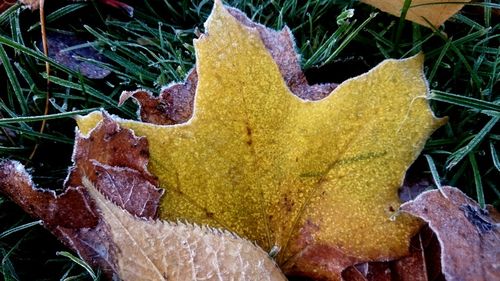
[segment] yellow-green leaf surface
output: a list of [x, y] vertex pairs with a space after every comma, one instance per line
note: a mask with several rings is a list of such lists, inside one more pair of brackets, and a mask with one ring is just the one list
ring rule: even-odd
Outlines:
[[[160, 217], [170, 220], [184, 219], [190, 222], [224, 228], [256, 242], [266, 250], [274, 246], [281, 247], [277, 262], [290, 265], [311, 245], [325, 245], [324, 249], [338, 251], [353, 261], [395, 258], [406, 253], [410, 237], [418, 230], [419, 222], [405, 214], [392, 217], [400, 204], [397, 191], [408, 167], [420, 152], [427, 138], [442, 122], [433, 116], [426, 99], [427, 85], [422, 73], [423, 55], [404, 60], [386, 60], [367, 73], [344, 82], [323, 100], [311, 102], [299, 99], [289, 91], [277, 66], [263, 44], [256, 30], [242, 25], [217, 1], [206, 25], [207, 34], [195, 41], [198, 81], [193, 118], [185, 124], [164, 126], [121, 120], [123, 126], [133, 129], [137, 135], [146, 136], [150, 146], [150, 171], [159, 177], [161, 187], [167, 190], [162, 201]], [[78, 119], [80, 130], [87, 133], [100, 119], [99, 112]]]

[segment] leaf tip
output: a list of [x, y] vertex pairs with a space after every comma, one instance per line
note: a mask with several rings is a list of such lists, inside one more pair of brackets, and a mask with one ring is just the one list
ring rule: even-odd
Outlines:
[[79, 115], [75, 116], [75, 119], [77, 123], [78, 128], [81, 134], [86, 135], [88, 135], [91, 130], [96, 127], [96, 126], [103, 118], [103, 113], [100, 111], [93, 111], [86, 115]]

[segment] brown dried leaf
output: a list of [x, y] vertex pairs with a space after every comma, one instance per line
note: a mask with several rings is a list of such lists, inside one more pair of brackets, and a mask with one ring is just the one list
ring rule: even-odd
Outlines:
[[442, 187], [443, 195], [437, 190], [424, 192], [415, 200], [405, 203], [401, 207], [402, 211], [422, 218], [436, 234], [441, 247], [441, 264], [443, 273], [448, 281], [455, 280], [468, 280], [475, 281], [500, 280], [500, 233], [496, 211], [492, 209], [488, 211], [480, 208], [475, 202], [458, 189], [451, 187]]
[[425, 265], [427, 273], [428, 279], [431, 281], [444, 281], [445, 279], [441, 269], [441, 249], [437, 238], [435, 233], [427, 226], [421, 230], [420, 234], [422, 245], [424, 249], [425, 261]]
[[[423, 228], [421, 232], [412, 239], [409, 255], [397, 260], [386, 262], [372, 262], [359, 264], [348, 268], [342, 272], [343, 281], [428, 281], [430, 280], [437, 281], [438, 279], [427, 271], [427, 262], [433, 263], [437, 261], [439, 264], [439, 259], [433, 259], [433, 255], [426, 257], [426, 250], [435, 251], [436, 249], [432, 247], [428, 249], [429, 243], [427, 235], [429, 233], [434, 234], [427, 228]], [[439, 255], [439, 247], [437, 251]]]
[[[438, 27], [455, 14], [466, 4], [471, 0], [459, 1], [454, 2], [447, 0], [412, 0], [406, 15], [406, 19], [417, 23], [424, 26], [429, 26], [429, 22], [434, 27]], [[375, 7], [383, 11], [396, 16], [400, 16], [405, 0], [361, 0], [365, 3]]]
[[66, 184], [68, 186], [77, 186], [82, 185], [81, 181], [83, 177], [88, 177], [93, 183], [97, 177], [94, 163], [117, 167], [128, 167], [138, 172], [153, 185], [157, 185], [157, 179], [147, 170], [147, 166], [149, 159], [149, 149], [147, 140], [143, 137], [136, 137], [132, 131], [127, 129], [123, 129], [106, 114], [104, 114], [103, 122], [98, 125], [95, 129], [88, 133], [88, 137], [83, 136], [80, 132], [77, 132], [75, 138], [75, 148], [72, 156], [74, 164], [70, 171]]
[[8, 196], [32, 216], [42, 219], [45, 227], [61, 240], [65, 244], [75, 250], [83, 258], [95, 266], [100, 266], [109, 277], [113, 278], [114, 266], [113, 262], [115, 254], [114, 248], [109, 242], [107, 238], [109, 234], [106, 227], [95, 212], [95, 207], [83, 187], [69, 187], [63, 194], [56, 196], [53, 191], [36, 188], [31, 180], [30, 176], [21, 164], [15, 161], [2, 161], [0, 165], [0, 190]]
[[119, 102], [120, 105], [124, 103], [128, 98], [133, 97], [135, 101], [139, 104], [139, 109], [138, 113], [141, 120], [148, 123], [164, 125], [176, 124], [183, 123], [190, 119], [192, 115], [194, 98], [198, 79], [196, 69], [191, 70], [184, 83], [177, 83], [163, 89], [159, 97], [155, 97], [149, 92], [144, 90], [140, 90], [129, 92], [126, 91], [121, 94]]
[[2, 161], [0, 164], [0, 183], [1, 191], [11, 198], [17, 204], [23, 207], [30, 215], [38, 217], [44, 221], [45, 225], [49, 227], [58, 226], [71, 228], [76, 227], [94, 227], [97, 223], [97, 216], [93, 211], [93, 205], [89, 203], [88, 198], [80, 187], [72, 187], [67, 189], [63, 194], [57, 195], [51, 190], [40, 189], [35, 187], [30, 176], [19, 162], [15, 161]]
[[398, 277], [394, 280], [403, 281], [428, 281], [428, 272], [427, 272], [425, 256], [421, 235], [419, 234], [413, 238], [412, 243], [410, 247], [410, 253], [408, 256], [392, 262], [392, 267], [393, 275]]

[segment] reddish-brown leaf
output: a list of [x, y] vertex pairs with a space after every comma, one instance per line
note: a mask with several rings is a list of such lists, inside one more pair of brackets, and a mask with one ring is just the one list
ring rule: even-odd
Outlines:
[[33, 216], [42, 219], [46, 227], [67, 245], [76, 251], [82, 257], [95, 266], [100, 266], [108, 277], [114, 280], [117, 276], [116, 258], [117, 254], [115, 245], [110, 239], [111, 234], [106, 223], [100, 218], [88, 193], [82, 185], [82, 179], [86, 178], [119, 207], [123, 208], [135, 216], [148, 217], [155, 217], [159, 200], [163, 191], [155, 187], [156, 179], [146, 169], [148, 158], [148, 145], [146, 139], [136, 137], [131, 130], [121, 128], [109, 118], [105, 118], [86, 138], [77, 132], [73, 158], [74, 164], [66, 183], [68, 187], [65, 192], [57, 196], [52, 191], [36, 188], [22, 165], [14, 161], [5, 161], [0, 163], [0, 190], [6, 194]]
[[20, 163], [16, 161], [2, 161], [0, 164], [0, 190], [12, 199], [16, 203], [21, 206], [31, 215], [42, 219], [47, 227], [58, 226], [71, 228], [90, 227], [94, 227], [97, 223], [97, 216], [93, 210], [93, 206], [89, 201], [84, 191], [79, 187], [72, 187], [67, 189], [64, 193], [57, 195], [51, 190], [47, 190], [36, 188], [32, 181], [31, 177]]

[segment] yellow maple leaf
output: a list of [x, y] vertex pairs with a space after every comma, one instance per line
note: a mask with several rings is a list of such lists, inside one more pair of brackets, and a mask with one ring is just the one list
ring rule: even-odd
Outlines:
[[[397, 191], [408, 167], [421, 151], [426, 139], [443, 121], [434, 117], [426, 100], [427, 84], [422, 72], [423, 56], [419, 55], [409, 59], [385, 61], [366, 74], [343, 82], [327, 97], [319, 101], [305, 101], [293, 95], [285, 83], [277, 65], [263, 43], [256, 29], [243, 25], [217, 1], [206, 25], [207, 34], [195, 41], [198, 78], [193, 117], [185, 124], [163, 126], [127, 120], [119, 120], [122, 125], [131, 129], [138, 135], [147, 137], [150, 147], [150, 171], [159, 178], [160, 186], [166, 189], [160, 211], [160, 218], [170, 220], [182, 220], [226, 229], [253, 241], [265, 249], [280, 248], [277, 260], [286, 273], [338, 279], [343, 268], [356, 262], [397, 258], [407, 253], [410, 237], [418, 231], [419, 221], [405, 214], [393, 217], [400, 204]], [[79, 129], [86, 134], [101, 118], [101, 113], [95, 112], [78, 119]]]

